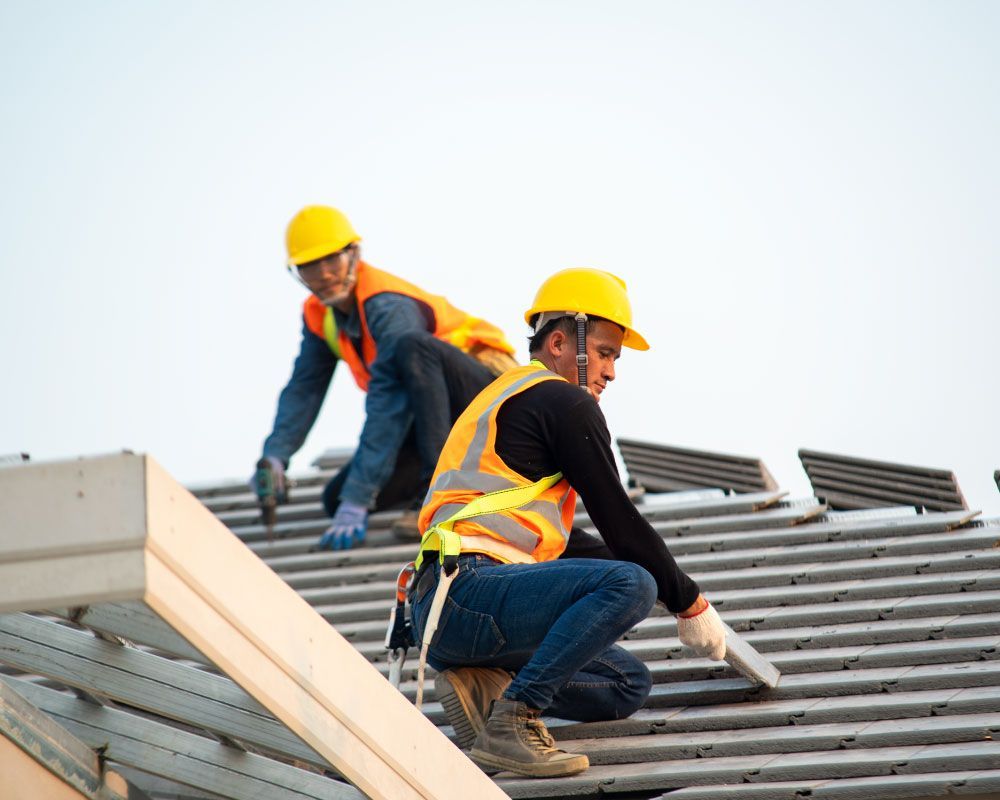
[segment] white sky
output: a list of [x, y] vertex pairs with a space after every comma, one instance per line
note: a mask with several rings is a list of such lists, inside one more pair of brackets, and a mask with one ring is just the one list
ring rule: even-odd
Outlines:
[[[553, 2], [455, 3], [7, 2], [0, 5], [0, 230], [1, 454], [25, 450], [40, 460], [130, 448], [151, 453], [184, 483], [250, 474], [298, 346], [303, 291], [283, 270], [284, 225], [304, 203], [328, 203], [344, 209], [364, 238], [365, 258], [503, 326], [524, 347], [522, 314], [545, 275], [568, 266], [597, 266], [623, 275], [632, 291], [637, 326], [655, 347], [646, 354], [626, 352], [602, 405], [614, 435], [762, 457], [785, 489], [809, 492], [795, 452], [805, 447], [955, 470], [971, 506], [1000, 513], [992, 471], [999, 466], [996, 302], [1000, 251], [1000, 4], [985, 2]], [[340, 369], [320, 419], [292, 467], [302, 469], [325, 447], [353, 445], [363, 420], [363, 398]]]

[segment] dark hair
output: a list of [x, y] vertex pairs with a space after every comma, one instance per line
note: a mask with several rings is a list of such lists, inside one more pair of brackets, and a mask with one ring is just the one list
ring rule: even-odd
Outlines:
[[[538, 332], [528, 337], [529, 347], [529, 354], [536, 353], [542, 349], [549, 334], [557, 330], [561, 331], [575, 341], [576, 331], [576, 322], [573, 316], [566, 316], [548, 321]], [[606, 321], [604, 317], [588, 316], [586, 327], [587, 334], [591, 333], [597, 322]], [[533, 327], [538, 315], [534, 315], [531, 321]]]

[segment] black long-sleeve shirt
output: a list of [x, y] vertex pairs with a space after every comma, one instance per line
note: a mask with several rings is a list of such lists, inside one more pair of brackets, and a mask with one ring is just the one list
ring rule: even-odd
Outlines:
[[611, 447], [611, 437], [604, 417], [597, 403], [577, 386], [568, 382], [551, 380], [539, 383], [505, 401], [497, 414], [496, 453], [510, 469], [532, 481], [560, 472], [580, 496], [604, 543], [577, 528], [573, 529], [564, 557], [612, 558], [634, 562], [650, 572], [658, 585], [658, 598], [673, 612], [682, 612], [694, 603], [700, 591], [697, 583], [679, 568], [664, 542], [630, 501], [620, 480]]

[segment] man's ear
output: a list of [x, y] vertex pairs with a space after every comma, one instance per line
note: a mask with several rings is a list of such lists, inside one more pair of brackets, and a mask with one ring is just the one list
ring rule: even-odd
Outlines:
[[567, 338], [565, 333], [561, 330], [557, 329], [550, 336], [548, 340], [548, 348], [550, 353], [554, 356], [561, 355], [563, 347], [565, 346]]

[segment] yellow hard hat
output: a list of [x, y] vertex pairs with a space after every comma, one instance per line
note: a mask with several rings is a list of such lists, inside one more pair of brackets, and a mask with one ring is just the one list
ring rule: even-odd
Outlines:
[[340, 210], [327, 206], [314, 205], [304, 207], [291, 219], [286, 232], [286, 243], [289, 266], [296, 266], [305, 264], [336, 252], [350, 244], [362, 240], [346, 217]]
[[608, 272], [590, 268], [569, 268], [556, 273], [547, 279], [538, 290], [531, 308], [525, 314], [525, 320], [530, 326], [533, 316], [546, 312], [579, 312], [604, 318], [619, 325], [625, 329], [623, 345], [637, 350], [646, 350], [650, 348], [643, 336], [632, 327], [632, 314], [625, 283], [622, 279]]

